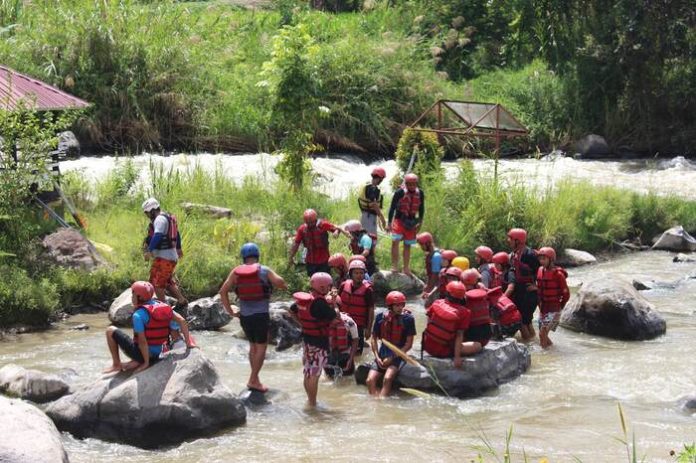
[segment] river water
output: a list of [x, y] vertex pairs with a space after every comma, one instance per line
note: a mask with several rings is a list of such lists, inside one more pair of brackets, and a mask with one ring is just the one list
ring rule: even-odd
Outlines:
[[[622, 405], [630, 430], [635, 432], [638, 454], [650, 462], [673, 462], [668, 452], [696, 439], [696, 417], [681, 410], [677, 403], [682, 396], [696, 393], [695, 356], [696, 310], [691, 303], [696, 297], [696, 263], [672, 263], [670, 252], [647, 252], [622, 255], [592, 267], [570, 270], [569, 282], [574, 288], [593, 278], [633, 278], [671, 283], [643, 293], [667, 319], [667, 334], [653, 341], [621, 342], [567, 331], [561, 328], [551, 336], [556, 345], [546, 352], [531, 343], [532, 365], [526, 374], [483, 397], [464, 401], [434, 396], [426, 399], [401, 394], [386, 400], [373, 400], [348, 377], [337, 382], [323, 381], [320, 387], [320, 411], [306, 411], [299, 350], [276, 353], [271, 347], [261, 380], [276, 391], [272, 405], [249, 411], [246, 425], [211, 438], [191, 441], [171, 449], [149, 451], [92, 439], [78, 440], [64, 434], [64, 441], [72, 462], [118, 459], [123, 462], [334, 461], [471, 461], [488, 440], [502, 460], [506, 432], [512, 427], [513, 461], [523, 461], [522, 452], [534, 463], [547, 456], [551, 462], [626, 462], [626, 448], [616, 439], [623, 438], [617, 404]], [[11, 362], [45, 371], [73, 370], [76, 383], [89, 383], [110, 362], [102, 330], [108, 325], [107, 314], [75, 316], [49, 332], [21, 335], [0, 344], [0, 365]], [[676, 185], [682, 194], [696, 198], [696, 174], [688, 163], [666, 166], [562, 160], [552, 163], [532, 161], [503, 161], [500, 169], [509, 179], [522, 172], [529, 182], [533, 174], [537, 185], [552, 184], [567, 174], [607, 184], [627, 183], [623, 186], [666, 193]], [[248, 374], [246, 343], [232, 336], [239, 328], [236, 320], [222, 331], [197, 333], [198, 343], [216, 366], [224, 383], [233, 391], [242, 391]], [[355, 164], [349, 159], [315, 160], [314, 166], [335, 179], [331, 194], [339, 196], [365, 179], [371, 167]], [[70, 168], [90, 165], [84, 173], [95, 178], [107, 171], [111, 157], [97, 161], [71, 161]], [[424, 308], [418, 301], [411, 301], [419, 333], [425, 325]], [[234, 169], [236, 160], [210, 156], [209, 166], [222, 161], [226, 169]], [[262, 157], [249, 157], [240, 164], [252, 174]], [[72, 331], [71, 326], [85, 322], [92, 328], [87, 331]], [[181, 162], [179, 157], [169, 157], [164, 162]], [[486, 170], [486, 162], [478, 162], [476, 168]], [[395, 171], [393, 161], [382, 164]], [[499, 461], [488, 454], [483, 461]]]

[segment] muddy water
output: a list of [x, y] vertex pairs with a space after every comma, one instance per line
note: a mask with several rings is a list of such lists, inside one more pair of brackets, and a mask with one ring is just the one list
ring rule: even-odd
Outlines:
[[[590, 278], [636, 278], [676, 284], [675, 288], [654, 289], [643, 293], [667, 318], [667, 335], [652, 341], [636, 342], [613, 341], [559, 329], [552, 337], [556, 345], [545, 353], [532, 343], [532, 365], [528, 373], [482, 398], [463, 400], [435, 397], [425, 399], [402, 395], [383, 401], [369, 399], [364, 388], [347, 379], [337, 382], [324, 381], [320, 387], [320, 411], [306, 411], [299, 352], [270, 353], [261, 378], [277, 392], [270, 407], [249, 411], [247, 425], [212, 438], [192, 441], [171, 449], [152, 452], [92, 439], [77, 440], [67, 435], [63, 437], [72, 462], [106, 461], [117, 458], [122, 462], [333, 461], [471, 461], [486, 437], [501, 456], [508, 427], [513, 426], [512, 450], [518, 457], [524, 449], [532, 462], [546, 456], [552, 461], [617, 462], [626, 461], [625, 448], [615, 439], [622, 436], [617, 403], [621, 403], [635, 435], [639, 453], [651, 462], [672, 462], [668, 452], [696, 439], [696, 417], [682, 412], [677, 405], [678, 397], [696, 393], [693, 337], [696, 332], [696, 280], [687, 277], [696, 273], [696, 264], [672, 264], [669, 252], [630, 254], [596, 266], [570, 271], [570, 282], [573, 287]], [[10, 342], [0, 342], [0, 365], [11, 362], [48, 371], [72, 368], [78, 383], [90, 382], [109, 361], [102, 330], [107, 326], [106, 314], [77, 316], [46, 333], [21, 335]], [[198, 342], [220, 371], [223, 382], [234, 391], [242, 391], [248, 372], [245, 343], [232, 336], [239, 327], [236, 322], [222, 331], [197, 334]], [[419, 333], [424, 325], [423, 306], [414, 300], [410, 307], [416, 312]], [[88, 331], [70, 331], [70, 327], [83, 322], [92, 326]], [[489, 455], [485, 461], [497, 461]]]

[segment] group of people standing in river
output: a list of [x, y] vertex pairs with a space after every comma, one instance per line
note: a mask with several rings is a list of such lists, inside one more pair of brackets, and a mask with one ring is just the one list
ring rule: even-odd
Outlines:
[[[520, 228], [512, 228], [507, 235], [510, 252], [495, 252], [485, 245], [474, 249], [476, 268], [470, 268], [469, 260], [452, 250], [439, 250], [431, 233], [421, 231], [425, 209], [425, 194], [418, 186], [418, 177], [411, 173], [405, 175], [403, 185], [394, 193], [387, 220], [382, 212], [383, 198], [379, 186], [387, 175], [383, 168], [372, 170], [372, 181], [361, 189], [358, 201], [362, 216], [339, 227], [319, 217], [313, 209], [306, 210], [289, 253], [289, 263], [293, 264], [300, 245], [306, 249], [305, 264], [310, 281], [309, 292], [296, 292], [289, 312], [302, 328], [304, 385], [310, 406], [316, 405], [319, 380], [323, 373], [332, 376], [352, 374], [367, 340], [374, 357], [366, 382], [372, 395], [387, 396], [416, 336], [415, 318], [405, 307], [407, 297], [397, 290], [386, 294], [386, 311], [375, 314], [376, 299], [370, 277], [378, 271], [375, 255], [378, 222], [391, 236], [391, 270], [399, 273], [399, 245], [403, 242], [403, 273], [412, 277], [410, 268], [411, 246], [418, 245], [425, 254], [426, 283], [422, 294], [428, 320], [422, 335], [422, 350], [434, 357], [453, 358], [454, 367], [461, 367], [463, 356], [477, 354], [493, 337], [514, 336], [519, 329], [523, 340], [532, 340], [536, 334], [532, 321], [536, 306], [540, 306], [539, 327], [540, 344], [545, 348], [552, 345], [549, 335], [557, 326], [561, 310], [569, 298], [565, 270], [555, 265], [555, 251], [548, 246], [535, 251], [527, 245], [527, 232]], [[182, 304], [186, 303], [173, 274], [177, 259], [182, 255], [176, 218], [160, 210], [158, 201], [150, 197], [143, 205], [143, 210], [152, 222], [145, 242], [146, 256], [154, 258], [149, 281], [133, 283], [134, 327], [135, 340], [114, 327], [108, 327], [107, 338], [113, 361], [110, 371], [132, 367], [143, 369], [158, 359], [167, 332], [177, 339], [181, 333], [187, 346], [194, 347], [184, 319], [163, 302], [165, 288]], [[265, 356], [270, 322], [269, 305], [273, 289], [288, 289], [285, 281], [276, 272], [260, 263], [261, 251], [256, 243], [245, 243], [240, 250], [242, 264], [233, 268], [219, 292], [225, 311], [238, 318], [250, 345], [249, 360], [252, 369], [246, 387], [263, 393], [267, 391], [259, 377]], [[349, 237], [351, 256], [330, 253], [329, 234]], [[134, 361], [124, 366], [119, 362], [119, 347]], [[237, 295], [239, 310], [234, 310], [228, 297], [233, 290]]]

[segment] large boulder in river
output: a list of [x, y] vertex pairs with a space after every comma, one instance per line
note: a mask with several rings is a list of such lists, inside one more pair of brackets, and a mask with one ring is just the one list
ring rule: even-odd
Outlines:
[[48, 256], [59, 265], [63, 267], [87, 270], [92, 271], [98, 267], [106, 265], [106, 261], [100, 256], [92, 244], [81, 234], [76, 229], [62, 228], [43, 238], [42, 242]]
[[669, 229], [662, 234], [653, 245], [652, 249], [657, 250], [664, 250], [678, 252], [691, 252], [696, 251], [696, 239], [689, 234], [682, 226], [676, 226]]
[[7, 364], [0, 369], [0, 392], [17, 397], [39, 403], [47, 402], [58, 399], [69, 392], [70, 386], [64, 379], [57, 375], [44, 373], [40, 371], [31, 369], [26, 369], [20, 366], [13, 364]]
[[572, 330], [616, 339], [629, 340], [644, 340], [653, 338], [666, 333], [666, 323], [664, 319], [644, 297], [628, 282], [616, 277], [591, 281], [584, 284], [578, 293], [573, 296], [562, 312], [560, 322], [563, 327]]
[[[442, 393], [459, 398], [478, 396], [489, 390], [518, 377], [526, 371], [531, 363], [531, 356], [527, 348], [523, 345], [510, 338], [502, 341], [490, 341], [482, 351], [476, 355], [463, 358], [463, 364], [461, 368], [455, 368], [451, 358], [444, 359], [432, 357], [427, 354], [419, 362], [423, 367], [406, 364], [401, 370], [395, 381], [396, 387], [406, 387], [429, 392]], [[361, 365], [356, 370], [355, 377], [358, 384], [365, 384], [369, 366]]]
[[589, 134], [575, 142], [574, 148], [575, 152], [580, 154], [584, 158], [593, 158], [602, 157], [611, 154], [611, 150], [605, 138], [599, 135]]
[[190, 330], [216, 330], [225, 326], [231, 322], [232, 318], [229, 313], [225, 310], [221, 302], [219, 295], [212, 298], [202, 298], [189, 303], [187, 307], [185, 316]]
[[78, 437], [94, 437], [149, 448], [175, 444], [194, 437], [213, 435], [222, 429], [243, 424], [246, 419], [246, 411], [241, 401], [221, 382], [218, 374], [210, 361], [197, 349], [183, 351], [173, 350], [169, 355], [146, 370], [137, 374], [123, 373], [110, 377], [103, 377], [95, 382], [49, 405], [46, 412], [61, 430], [69, 432]]
[[387, 271], [382, 270], [371, 276], [375, 294], [381, 296], [385, 296], [391, 291], [400, 291], [408, 296], [413, 296], [421, 294], [425, 286], [424, 282], [415, 276], [411, 277], [403, 273]]
[[40, 410], [34, 406], [17, 399], [11, 399], [0, 396], [0, 446], [0, 463], [30, 463], [45, 462], [66, 463], [70, 460], [63, 446], [60, 434], [51, 420]]
[[[132, 303], [132, 293], [130, 288], [128, 288], [115, 299], [110, 306], [108, 316], [110, 320], [115, 326], [124, 327], [131, 327], [131, 321], [134, 310]], [[176, 302], [176, 299], [167, 297], [167, 303], [173, 306]]]
[[570, 248], [566, 248], [558, 255], [557, 264], [564, 267], [576, 267], [596, 263], [597, 259], [591, 254], [587, 252]]

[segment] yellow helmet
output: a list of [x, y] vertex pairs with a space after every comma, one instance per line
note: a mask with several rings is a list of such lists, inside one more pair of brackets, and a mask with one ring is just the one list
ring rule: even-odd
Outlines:
[[458, 268], [463, 271], [469, 269], [470, 266], [468, 258], [463, 256], [458, 256], [452, 260], [451, 265]]

